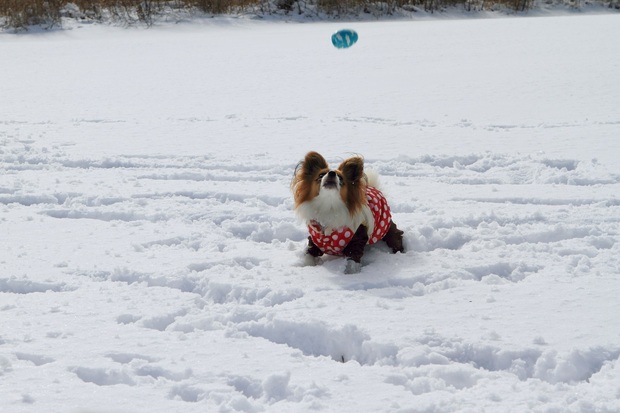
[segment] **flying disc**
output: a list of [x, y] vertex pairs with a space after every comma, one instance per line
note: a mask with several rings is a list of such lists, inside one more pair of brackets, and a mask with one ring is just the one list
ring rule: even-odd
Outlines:
[[349, 47], [356, 43], [358, 39], [358, 35], [356, 31], [349, 29], [343, 29], [334, 33], [331, 38], [332, 43], [335, 47], [340, 49]]

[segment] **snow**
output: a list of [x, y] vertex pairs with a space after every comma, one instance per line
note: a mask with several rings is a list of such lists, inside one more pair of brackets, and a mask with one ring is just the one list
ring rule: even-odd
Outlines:
[[[329, 37], [342, 23], [298, 23], [215, 18], [143, 29], [76, 24], [58, 32], [1, 35], [0, 181], [0, 412], [259, 412], [263, 411], [388, 412], [620, 412], [620, 165], [620, 82], [619, 18], [617, 14], [560, 16], [347, 23], [359, 33], [359, 42], [348, 50], [333, 49]], [[310, 150], [320, 151], [332, 164], [357, 153], [380, 175], [396, 224], [405, 231], [406, 254], [391, 255], [383, 244], [367, 248], [360, 275], [344, 275], [342, 258], [327, 258], [315, 268], [302, 266], [307, 229], [294, 217], [289, 185], [296, 163]]]

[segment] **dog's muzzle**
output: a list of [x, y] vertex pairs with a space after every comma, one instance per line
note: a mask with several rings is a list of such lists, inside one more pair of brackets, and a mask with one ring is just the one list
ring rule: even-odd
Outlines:
[[330, 171], [323, 177], [322, 182], [322, 187], [325, 188], [332, 188], [336, 189], [341, 185], [340, 178], [336, 173], [335, 171]]

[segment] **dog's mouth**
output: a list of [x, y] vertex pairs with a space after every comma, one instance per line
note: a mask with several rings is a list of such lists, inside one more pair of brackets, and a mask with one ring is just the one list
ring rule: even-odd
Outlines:
[[322, 188], [329, 189], [338, 189], [342, 184], [342, 179], [337, 173], [333, 171], [329, 171], [328, 173], [323, 174], [322, 173], [320, 177]]

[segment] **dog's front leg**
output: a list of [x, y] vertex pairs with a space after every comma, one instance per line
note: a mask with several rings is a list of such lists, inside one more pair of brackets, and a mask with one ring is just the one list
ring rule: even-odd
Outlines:
[[319, 257], [323, 255], [323, 251], [321, 251], [319, 247], [313, 242], [311, 237], [309, 235], [308, 240], [308, 244], [304, 260], [304, 265], [309, 266], [316, 265], [319, 261]]
[[348, 245], [343, 249], [343, 254], [347, 259], [347, 266], [345, 269], [345, 273], [358, 273], [361, 269], [361, 259], [364, 253], [364, 249], [369, 239], [366, 226], [360, 225]]
[[319, 247], [313, 242], [312, 237], [308, 236], [308, 245], [306, 253], [311, 256], [316, 258], [321, 256], [323, 255], [323, 251], [321, 251]]

